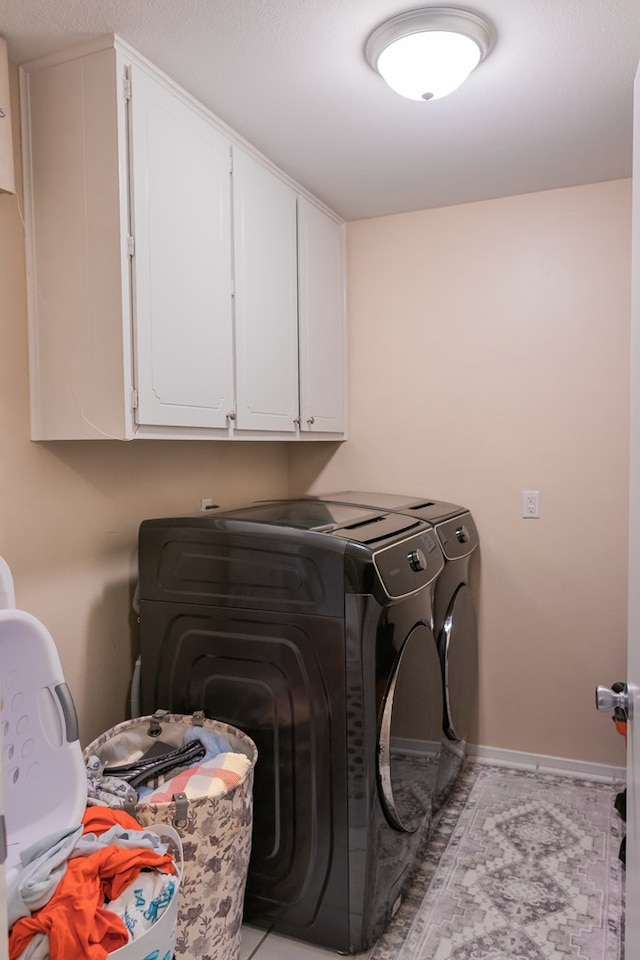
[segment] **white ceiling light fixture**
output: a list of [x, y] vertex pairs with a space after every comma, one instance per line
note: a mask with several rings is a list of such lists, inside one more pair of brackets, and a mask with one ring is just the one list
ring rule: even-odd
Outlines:
[[368, 38], [365, 48], [366, 59], [394, 91], [411, 100], [432, 100], [445, 96], [458, 88], [493, 47], [494, 31], [490, 23], [477, 14], [463, 9], [436, 6], [412, 10], [397, 16], [379, 26]]

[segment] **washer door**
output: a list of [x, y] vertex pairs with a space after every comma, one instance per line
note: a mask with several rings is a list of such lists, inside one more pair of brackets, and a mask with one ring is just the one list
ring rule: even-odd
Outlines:
[[471, 591], [467, 584], [461, 584], [454, 593], [439, 638], [439, 648], [443, 669], [445, 700], [445, 731], [450, 740], [466, 741], [476, 704], [478, 680], [477, 627], [474, 602]]
[[379, 733], [378, 756], [378, 770], [383, 803], [386, 814], [393, 826], [405, 832], [413, 832], [430, 819], [440, 757], [442, 724], [442, 689], [440, 664], [435, 641], [431, 630], [420, 622], [413, 627], [402, 646], [395, 662], [383, 701]]

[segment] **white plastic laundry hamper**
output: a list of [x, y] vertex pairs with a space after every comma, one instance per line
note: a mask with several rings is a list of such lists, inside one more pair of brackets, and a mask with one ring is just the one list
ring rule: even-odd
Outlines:
[[182, 795], [169, 802], [155, 804], [138, 802], [131, 811], [143, 826], [161, 823], [172, 824], [181, 836], [184, 854], [184, 866], [175, 950], [177, 960], [238, 960], [240, 953], [243, 904], [251, 846], [253, 779], [257, 750], [254, 741], [236, 727], [196, 714], [189, 716], [160, 711], [152, 717], [139, 718], [121, 723], [91, 743], [84, 751], [85, 759], [95, 755], [107, 765], [118, 765], [130, 752], [133, 744], [144, 753], [158, 740], [176, 747], [183, 745], [186, 730], [195, 724], [228, 740], [233, 751], [244, 754], [251, 761], [238, 783], [215, 796], [200, 796], [188, 800]]
[[[86, 771], [79, 742], [76, 711], [64, 677], [54, 641], [44, 625], [29, 613], [16, 609], [13, 580], [8, 564], [0, 557], [0, 713], [6, 843], [5, 862], [7, 897], [12, 892], [18, 877], [21, 850], [51, 834], [80, 824], [86, 807]], [[169, 960], [173, 955], [179, 899], [177, 890], [164, 913], [145, 935], [108, 955], [118, 960]], [[179, 866], [183, 857], [180, 836], [171, 828], [154, 826], [154, 830], [173, 848]], [[179, 888], [181, 865], [177, 879]]]

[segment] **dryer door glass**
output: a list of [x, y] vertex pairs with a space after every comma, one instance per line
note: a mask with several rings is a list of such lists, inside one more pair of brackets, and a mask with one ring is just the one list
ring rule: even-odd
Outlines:
[[448, 610], [439, 639], [439, 645], [444, 671], [445, 703], [445, 729], [450, 740], [466, 741], [471, 721], [476, 705], [478, 675], [477, 652], [477, 629], [474, 603], [471, 590], [465, 583], [456, 590]]
[[413, 832], [430, 819], [441, 746], [442, 716], [442, 689], [439, 659], [433, 633], [423, 624], [417, 624], [412, 629], [401, 648], [392, 671], [382, 705], [378, 751], [380, 784], [385, 811], [393, 826], [407, 832]]

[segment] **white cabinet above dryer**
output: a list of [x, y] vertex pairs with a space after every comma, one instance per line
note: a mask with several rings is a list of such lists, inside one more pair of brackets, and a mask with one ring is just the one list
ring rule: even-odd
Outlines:
[[0, 192], [15, 193], [15, 185], [13, 149], [13, 143], [11, 123], [10, 93], [7, 45], [5, 40], [0, 38]]
[[303, 197], [298, 197], [298, 286], [300, 354], [300, 427], [309, 436], [321, 433], [343, 433], [346, 429], [345, 283], [344, 270], [344, 227]]
[[274, 176], [272, 172], [243, 150], [233, 148], [234, 254], [235, 274], [235, 319], [237, 371], [237, 428], [296, 432], [298, 412], [298, 338], [296, 238], [296, 194], [290, 186]]
[[[326, 256], [326, 246], [305, 242], [307, 220], [324, 225], [342, 250], [342, 224], [198, 103], [116, 37], [87, 50], [23, 66], [21, 70], [29, 290], [32, 439], [134, 438], [241, 439], [343, 439], [345, 421], [334, 408], [337, 394], [344, 408], [344, 382], [336, 395], [333, 370], [345, 370], [343, 268], [314, 261]], [[316, 433], [304, 419], [302, 407], [311, 388], [332, 395], [329, 416], [315, 415]], [[315, 298], [339, 312], [331, 319]], [[310, 375], [309, 357], [320, 364]]]
[[224, 428], [234, 404], [230, 170], [230, 141], [181, 99], [134, 63], [128, 67], [132, 94], [130, 104], [131, 240], [134, 263], [134, 356], [137, 397], [136, 420], [141, 425]]

